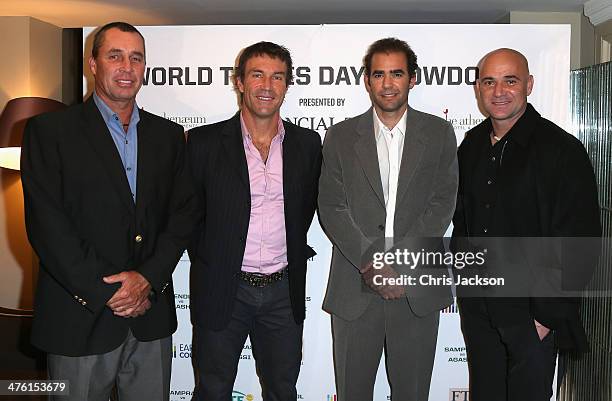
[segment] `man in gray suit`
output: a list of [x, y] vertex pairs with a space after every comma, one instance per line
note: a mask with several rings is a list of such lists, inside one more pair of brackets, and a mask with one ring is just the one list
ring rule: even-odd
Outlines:
[[416, 294], [416, 288], [381, 284], [381, 277], [398, 277], [406, 266], [392, 265], [373, 267], [370, 250], [376, 243], [385, 242], [385, 248], [418, 238], [443, 236], [453, 216], [458, 182], [455, 135], [452, 126], [444, 120], [408, 107], [408, 93], [415, 85], [417, 65], [415, 54], [405, 42], [394, 38], [387, 38], [373, 42], [364, 58], [365, 82], [373, 107], [361, 115], [335, 125], [327, 131], [323, 148], [323, 162], [318, 199], [321, 224], [333, 244], [332, 264], [323, 308], [332, 314], [336, 384], [339, 401], [372, 401], [376, 373], [384, 348], [393, 401], [427, 400], [434, 358], [440, 310], [451, 303], [451, 292]]

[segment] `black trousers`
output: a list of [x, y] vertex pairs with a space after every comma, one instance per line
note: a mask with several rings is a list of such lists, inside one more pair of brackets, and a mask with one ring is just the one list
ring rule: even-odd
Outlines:
[[282, 280], [260, 288], [251, 286], [241, 280], [237, 293], [231, 321], [223, 330], [216, 331], [194, 325], [193, 346], [194, 365], [196, 372], [196, 385], [193, 401], [231, 401], [233, 388], [239, 361], [247, 336], [250, 337], [253, 355], [262, 388], [263, 401], [293, 401], [297, 399], [296, 385], [301, 363], [302, 340], [303, 324], [295, 324], [289, 296], [289, 285], [287, 275]]
[[506, 327], [494, 327], [491, 323], [486, 301], [480, 298], [465, 298], [458, 301], [461, 320], [461, 326], [466, 346], [470, 380], [470, 401], [549, 401], [552, 396], [552, 390], [557, 352], [554, 342], [554, 335], [552, 331], [541, 341], [538, 335], [531, 316], [525, 316], [524, 323], [519, 323]]

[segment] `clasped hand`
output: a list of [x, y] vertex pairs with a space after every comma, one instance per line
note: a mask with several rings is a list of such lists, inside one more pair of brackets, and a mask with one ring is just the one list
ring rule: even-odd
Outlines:
[[150, 283], [139, 273], [135, 271], [124, 271], [117, 274], [104, 277], [103, 281], [108, 284], [117, 283], [121, 283], [121, 287], [116, 291], [106, 304], [112, 310], [115, 315], [122, 317], [136, 317], [144, 314], [151, 306], [150, 300], [148, 298], [151, 288]]
[[[362, 278], [366, 285], [377, 293], [386, 300], [399, 299], [405, 295], [405, 287], [402, 285], [389, 285], [386, 279], [399, 277], [398, 273], [390, 266], [386, 264], [381, 269], [375, 269], [372, 261], [360, 269]], [[376, 285], [375, 281], [380, 283]]]

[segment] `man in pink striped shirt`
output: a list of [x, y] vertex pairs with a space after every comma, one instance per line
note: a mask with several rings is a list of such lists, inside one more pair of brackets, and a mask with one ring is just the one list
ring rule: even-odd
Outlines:
[[190, 248], [191, 268], [191, 309], [194, 328], [193, 355], [196, 371], [196, 387], [193, 400], [202, 401], [230, 401], [238, 364], [245, 341], [249, 335], [265, 401], [289, 401], [297, 399], [296, 384], [301, 363], [302, 332], [305, 313], [305, 280], [307, 259], [315, 253], [306, 243], [306, 235], [314, 214], [321, 161], [321, 141], [318, 134], [280, 119], [280, 108], [292, 77], [292, 62], [288, 49], [270, 42], [260, 42], [243, 49], [235, 73], [235, 82], [240, 98], [240, 111], [231, 119], [189, 131], [188, 154], [204, 219]]

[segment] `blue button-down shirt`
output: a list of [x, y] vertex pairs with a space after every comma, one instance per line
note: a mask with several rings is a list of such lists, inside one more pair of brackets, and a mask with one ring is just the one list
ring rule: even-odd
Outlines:
[[137, 153], [137, 124], [140, 119], [137, 105], [135, 104], [131, 115], [127, 132], [123, 128], [122, 123], [118, 115], [107, 106], [103, 100], [98, 97], [94, 90], [93, 98], [104, 120], [119, 153], [130, 188], [134, 202], [136, 201]]

